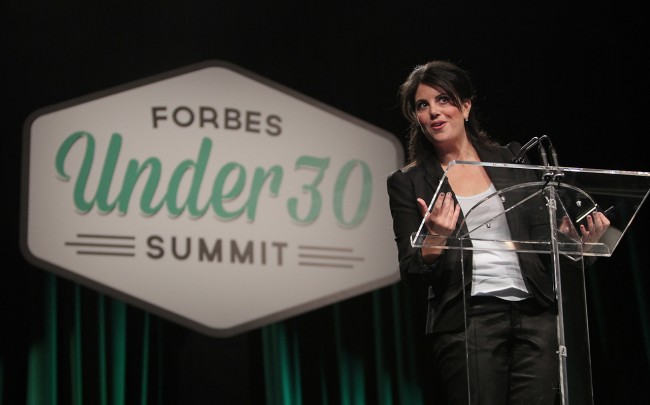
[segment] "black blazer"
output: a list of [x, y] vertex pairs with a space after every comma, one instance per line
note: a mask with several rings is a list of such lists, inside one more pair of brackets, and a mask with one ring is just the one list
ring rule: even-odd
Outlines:
[[[428, 304], [426, 328], [427, 333], [447, 332], [461, 330], [463, 326], [463, 300], [462, 288], [466, 289], [465, 297], [469, 297], [472, 277], [472, 255], [470, 250], [447, 249], [433, 265], [426, 265], [423, 261], [420, 249], [411, 247], [410, 235], [417, 231], [422, 220], [416, 201], [418, 197], [429, 203], [443, 175], [443, 170], [436, 158], [432, 158], [422, 164], [408, 166], [392, 173], [387, 181], [395, 240], [397, 244], [400, 273], [403, 280], [425, 283], [428, 287]], [[549, 307], [554, 304], [553, 276], [549, 260], [542, 258], [539, 254], [517, 253], [527, 289], [543, 307]], [[527, 240], [536, 232], [548, 232], [548, 214], [541, 199], [529, 202], [527, 210], [514, 210], [506, 215], [513, 239]], [[510, 163], [515, 154], [507, 147], [480, 145], [474, 145], [482, 162]], [[497, 190], [526, 181], [535, 181], [534, 176], [518, 171], [514, 179], [512, 171], [508, 171], [508, 177], [503, 176], [505, 171], [486, 168], [487, 173]], [[442, 187], [441, 192], [453, 191], [446, 180]], [[515, 202], [506, 198], [503, 205], [506, 209]], [[462, 285], [461, 269], [465, 268], [465, 286]], [[462, 211], [455, 231], [458, 231], [463, 219]], [[459, 241], [452, 238], [447, 244], [458, 245]], [[461, 253], [464, 262], [466, 266], [461, 266]], [[514, 144], [513, 149], [518, 149], [519, 144]], [[463, 224], [463, 233], [468, 231]], [[455, 203], [458, 203], [454, 194]]]

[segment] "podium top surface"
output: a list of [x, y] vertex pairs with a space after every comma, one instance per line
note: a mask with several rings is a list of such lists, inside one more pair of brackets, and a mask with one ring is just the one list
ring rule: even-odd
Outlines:
[[[447, 249], [483, 249], [538, 253], [552, 253], [552, 235], [556, 237], [560, 253], [575, 258], [581, 256], [611, 256], [650, 193], [650, 172], [606, 170], [584, 168], [480, 162], [453, 161], [448, 166], [438, 184], [429, 206], [430, 212], [436, 196], [449, 187], [448, 178], [450, 174], [467, 166], [481, 166], [488, 174], [496, 191], [487, 194], [468, 210], [464, 210], [460, 220], [461, 226], [445, 241], [432, 245], [423, 220], [411, 237], [413, 247], [438, 246]], [[602, 211], [610, 221], [609, 230], [596, 242], [583, 242], [579, 224], [585, 224], [589, 215], [595, 211]], [[509, 239], [494, 237], [485, 229], [502, 216], [507, 218], [511, 234]]]

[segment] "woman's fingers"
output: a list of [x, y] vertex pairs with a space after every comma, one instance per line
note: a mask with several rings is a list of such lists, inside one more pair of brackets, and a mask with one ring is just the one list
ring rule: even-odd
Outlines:
[[428, 211], [428, 207], [425, 201], [419, 197], [417, 201], [422, 217], [426, 217], [425, 223], [430, 233], [438, 234], [448, 236], [455, 227], [455, 226], [460, 213], [460, 206], [454, 204], [452, 193], [440, 193], [436, 198], [430, 212]]
[[610, 224], [609, 219], [605, 215], [600, 212], [595, 212], [587, 216], [587, 226], [581, 225], [581, 231], [583, 238], [584, 242], [597, 242], [600, 238], [607, 230]]
[[428, 207], [425, 201], [421, 198], [417, 198], [417, 203], [422, 216], [423, 217], [425, 217], [426, 216], [428, 211]]

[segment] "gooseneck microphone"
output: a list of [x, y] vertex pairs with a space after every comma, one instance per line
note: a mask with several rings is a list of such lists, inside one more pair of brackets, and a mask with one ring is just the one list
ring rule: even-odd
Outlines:
[[521, 148], [517, 155], [512, 159], [512, 163], [523, 163], [525, 154], [533, 147], [539, 143], [539, 139], [538, 137], [534, 137], [524, 145]]
[[[523, 146], [521, 148], [517, 154], [512, 160], [512, 163], [523, 163], [526, 153], [535, 146], [538, 146], [538, 148], [541, 165], [548, 167], [552, 166], [556, 168], [555, 173], [548, 172], [544, 174], [544, 178], [548, 179], [552, 178], [557, 180], [563, 176], [562, 172], [559, 168], [557, 153], [550, 139], [547, 135], [543, 135], [540, 137], [534, 137]], [[549, 165], [548, 154], [549, 150], [551, 157], [551, 165]]]
[[548, 141], [548, 138], [549, 139], [547, 135], [544, 135], [539, 138], [539, 148], [540, 158], [543, 166], [549, 166], [546, 149], [544, 148], [543, 141]]
[[549, 150], [550, 150], [551, 156], [551, 161], [553, 166], [558, 167], [559, 167], [558, 159], [557, 157], [557, 153], [549, 137], [545, 135]]
[[563, 171], [560, 168], [556, 150], [553, 145], [549, 137], [545, 135], [544, 136], [548, 145], [548, 148], [550, 151], [551, 156], [552, 164], [555, 169], [555, 171], [553, 175], [553, 179], [558, 182], [564, 175]]

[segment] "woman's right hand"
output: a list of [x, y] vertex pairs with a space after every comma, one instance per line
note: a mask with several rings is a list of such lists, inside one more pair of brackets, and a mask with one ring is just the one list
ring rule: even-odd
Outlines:
[[425, 220], [425, 225], [428, 231], [425, 244], [422, 248], [422, 256], [425, 263], [433, 263], [442, 254], [443, 250], [442, 246], [446, 245], [446, 239], [454, 231], [460, 212], [460, 205], [455, 205], [451, 192], [438, 194], [430, 212], [429, 213], [427, 203], [422, 199], [418, 197], [417, 201], [420, 211]]
[[427, 204], [423, 199], [419, 198], [417, 200], [422, 216], [425, 217], [425, 222], [429, 235], [438, 235], [448, 237], [455, 229], [460, 212], [460, 205], [455, 205], [451, 192], [446, 193], [440, 193], [436, 199], [430, 212], [429, 213]]

